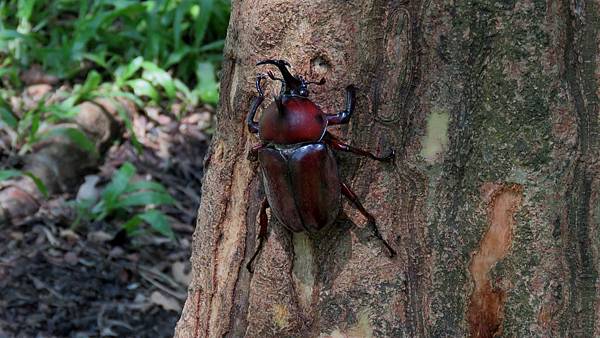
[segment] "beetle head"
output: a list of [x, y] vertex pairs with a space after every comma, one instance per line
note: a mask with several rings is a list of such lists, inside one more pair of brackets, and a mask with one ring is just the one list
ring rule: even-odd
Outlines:
[[272, 73], [268, 73], [271, 79], [282, 81], [282, 85], [280, 95], [295, 95], [304, 97], [308, 97], [309, 94], [308, 87], [309, 84], [316, 84], [321, 85], [325, 83], [325, 80], [323, 79], [317, 82], [306, 81], [302, 76], [296, 75], [292, 75], [287, 68], [290, 64], [284, 60], [275, 60], [269, 59], [258, 62], [257, 65], [271, 64], [276, 66], [282, 74], [283, 79], [277, 78], [272, 75]]

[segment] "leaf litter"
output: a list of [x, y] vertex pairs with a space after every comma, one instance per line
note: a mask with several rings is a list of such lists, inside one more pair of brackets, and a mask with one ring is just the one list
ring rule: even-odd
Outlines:
[[[190, 278], [189, 256], [191, 239], [200, 198], [203, 161], [210, 135], [202, 131], [210, 127], [213, 114], [212, 108], [206, 106], [172, 115], [152, 106], [149, 114], [138, 114], [133, 117], [134, 131], [142, 147], [140, 154], [128, 138], [110, 148], [101, 166], [87, 177], [82, 177], [80, 185], [70, 193], [54, 196], [42, 202], [37, 213], [10, 227], [0, 226], [0, 337], [171, 337], [185, 299]], [[138, 179], [151, 179], [163, 185], [176, 202], [159, 208], [165, 213], [177, 240], [170, 240], [150, 231], [118, 241], [121, 223], [114, 219], [83, 223], [72, 227], [78, 213], [69, 202], [89, 198], [95, 199], [109, 182], [113, 173], [125, 162], [133, 163], [137, 170]], [[15, 157], [0, 151], [0, 166], [9, 168], [15, 161]]]

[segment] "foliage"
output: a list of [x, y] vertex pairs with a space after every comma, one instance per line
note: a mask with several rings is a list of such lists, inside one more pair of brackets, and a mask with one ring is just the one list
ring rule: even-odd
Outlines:
[[[140, 107], [144, 104], [142, 99], [147, 99], [158, 105], [163, 99], [178, 99], [187, 105], [194, 106], [202, 102], [216, 105], [218, 96], [215, 62], [219, 62], [229, 14], [229, 0], [203, 0], [199, 2], [183, 0], [137, 1], [126, 0], [110, 1], [81, 1], [63, 0], [46, 2], [33, 0], [13, 0], [0, 2], [0, 81], [14, 87], [20, 87], [19, 72], [34, 64], [42, 64], [45, 71], [64, 79], [78, 79], [87, 74], [83, 83], [75, 85], [71, 94], [64, 101], [47, 105], [45, 96], [36, 108], [28, 110], [20, 117], [16, 116], [2, 97], [8, 90], [0, 89], [0, 122], [15, 130], [23, 154], [36, 142], [42, 139], [38, 133], [42, 121], [52, 123], [72, 119], [77, 113], [76, 104], [100, 95], [128, 97]], [[84, 149], [93, 151], [86, 136], [73, 130], [60, 130], [63, 136], [70, 138]], [[128, 129], [132, 129], [129, 115], [119, 111]], [[132, 131], [133, 142], [139, 150], [140, 146]]]
[[70, 0], [45, 1], [27, 0], [8, 0], [0, 3], [0, 53], [6, 56], [0, 59], [0, 76], [9, 75], [13, 81], [18, 81], [15, 72], [20, 68], [36, 63], [43, 65], [44, 69], [62, 79], [69, 79], [85, 73], [90, 68], [100, 69], [109, 74], [120, 65], [139, 56], [156, 64], [159, 68], [172, 70], [175, 77], [192, 86], [202, 80], [197, 71], [198, 60], [219, 62], [229, 15], [229, 0], [167, 0], [145, 1], [119, 0], [76, 1]]
[[0, 181], [6, 180], [17, 177], [24, 176], [29, 177], [33, 181], [37, 188], [44, 197], [48, 197], [48, 192], [47, 188], [41, 179], [40, 179], [31, 172], [23, 172], [18, 170], [12, 169], [8, 169], [6, 170], [0, 170]]
[[[68, 138], [83, 149], [98, 157], [97, 148], [86, 134], [75, 128], [65, 127], [44, 128], [54, 124], [72, 120], [78, 113], [77, 104], [99, 97], [110, 98], [126, 97], [142, 108], [145, 104], [161, 105], [177, 102], [189, 107], [205, 103], [216, 105], [218, 100], [218, 71], [230, 10], [230, 0], [89, 0], [85, 1], [65, 0], [48, 1], [32, 0], [0, 0], [0, 129], [11, 134], [12, 146], [21, 155], [31, 150], [36, 142], [56, 137]], [[118, 219], [129, 233], [136, 233], [141, 224], [146, 223], [163, 235], [174, 237], [165, 215], [154, 207], [175, 202], [162, 186], [155, 182], [132, 182], [136, 167], [126, 162], [115, 174], [97, 203], [76, 203], [80, 216], [91, 220]], [[44, 96], [35, 107], [17, 110], [8, 102], [21, 91], [23, 86], [21, 74], [34, 65], [41, 65], [44, 73], [55, 76], [62, 82], [72, 85], [72, 90], [59, 98]], [[31, 174], [14, 169], [0, 170], [0, 180], [28, 175], [43, 193], [47, 194], [43, 182]], [[131, 118], [121, 104], [116, 104], [119, 115], [129, 132], [131, 140], [139, 152], [141, 147], [134, 133]]]
[[[166, 216], [155, 208], [159, 206], [171, 204], [175, 202], [163, 186], [157, 182], [151, 181], [132, 181], [136, 171], [135, 167], [130, 163], [126, 161], [114, 174], [111, 181], [103, 190], [100, 200], [90, 208], [92, 220], [98, 221], [110, 217], [120, 218], [125, 217], [130, 217], [122, 226], [130, 233], [134, 233], [138, 231], [139, 225], [144, 222], [150, 225], [152, 229], [170, 238], [174, 238], [174, 234], [168, 223]], [[139, 211], [139, 207], [146, 207], [144, 211]], [[86, 200], [81, 202], [85, 204]]]

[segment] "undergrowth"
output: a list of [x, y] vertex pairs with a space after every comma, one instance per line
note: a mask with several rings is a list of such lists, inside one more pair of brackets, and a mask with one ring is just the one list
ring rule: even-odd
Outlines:
[[[222, 57], [222, 50], [229, 18], [230, 4], [228, 0], [167, 0], [145, 1], [117, 0], [78, 1], [72, 0], [41, 1], [36, 0], [8, 0], [0, 2], [0, 127], [14, 134], [12, 149], [20, 156], [30, 151], [36, 143], [58, 134], [71, 139], [83, 149], [93, 153], [97, 150], [84, 133], [75, 128], [53, 129], [51, 136], [40, 132], [40, 125], [71, 121], [77, 114], [77, 104], [98, 97], [126, 97], [141, 107], [150, 104], [168, 108], [174, 102], [190, 107], [205, 104], [216, 105], [218, 98], [218, 71]], [[115, 174], [98, 202], [87, 205], [78, 205], [81, 215], [96, 221], [116, 216], [127, 219], [122, 225], [130, 233], [135, 233], [139, 224], [146, 223], [164, 235], [172, 237], [173, 233], [157, 205], [172, 203], [172, 199], [159, 183], [149, 181], [141, 182], [130, 181], [136, 170], [131, 163], [125, 163]], [[36, 107], [19, 112], [9, 103], [11, 97], [19, 94], [25, 85], [21, 74], [33, 67], [41, 67], [43, 73], [53, 77], [60, 83], [69, 83], [74, 86], [67, 97], [57, 102], [47, 102], [44, 96]], [[46, 191], [44, 184], [27, 172], [20, 172], [18, 168], [4, 167], [0, 172], [0, 180], [22, 175], [30, 176], [41, 191]], [[131, 119], [124, 110], [119, 113], [129, 131], [132, 143], [140, 148], [131, 127]]]

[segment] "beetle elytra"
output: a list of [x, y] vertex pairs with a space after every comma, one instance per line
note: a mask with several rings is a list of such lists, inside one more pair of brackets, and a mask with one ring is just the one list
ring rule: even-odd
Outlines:
[[[337, 162], [332, 150], [348, 152], [385, 162], [394, 160], [394, 152], [382, 157], [348, 145], [327, 131], [328, 126], [348, 123], [355, 109], [356, 88], [352, 85], [346, 87], [346, 109], [336, 114], [325, 114], [309, 97], [308, 84], [323, 84], [324, 80], [317, 82], [309, 82], [300, 76], [293, 76], [288, 69], [289, 63], [283, 60], [263, 60], [256, 65], [275, 65], [279, 70], [283, 78], [278, 78], [271, 72], [258, 75], [255, 82], [258, 95], [253, 102], [247, 117], [247, 125], [250, 132], [258, 135], [261, 143], [250, 151], [249, 157], [252, 161], [258, 159], [266, 195], [261, 207], [259, 218], [258, 246], [247, 265], [248, 271], [253, 271], [253, 262], [262, 248], [268, 231], [268, 221], [266, 211], [268, 207], [286, 229], [293, 232], [315, 232], [335, 222], [341, 208], [341, 195], [346, 196], [367, 220], [376, 237], [383, 242], [391, 257], [395, 256], [395, 251], [381, 235], [376, 225], [375, 219], [363, 206], [353, 191], [339, 177]], [[282, 82], [281, 91], [271, 104], [264, 109], [259, 122], [255, 122], [254, 118], [265, 97], [260, 83], [267, 78]]]

